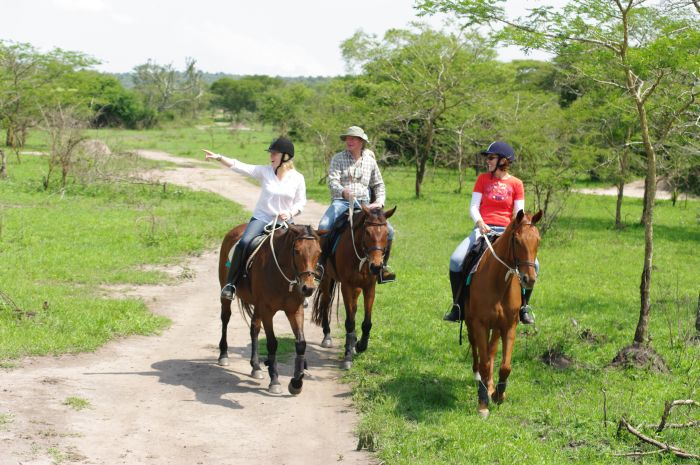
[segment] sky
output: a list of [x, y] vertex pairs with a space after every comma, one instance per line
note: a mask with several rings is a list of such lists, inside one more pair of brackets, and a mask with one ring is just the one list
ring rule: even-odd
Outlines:
[[[0, 15], [3, 19], [0, 39], [28, 43], [45, 52], [55, 47], [87, 53], [103, 62], [95, 68], [107, 72], [127, 72], [151, 59], [160, 64], [171, 64], [177, 69], [183, 69], [186, 57], [196, 58], [199, 70], [241, 75], [262, 74], [277, 76], [333, 76], [346, 74], [346, 68], [340, 52], [340, 44], [360, 29], [380, 36], [390, 28], [406, 28], [411, 21], [423, 21], [436, 28], [442, 27], [442, 17], [419, 18], [413, 6], [415, 0], [195, 0], [0, 0]], [[527, 0], [508, 0], [508, 6], [515, 15], [524, 13], [525, 7], [540, 3]], [[506, 61], [527, 56], [514, 47], [499, 50], [499, 59]], [[527, 57], [546, 60], [547, 55], [535, 51]]]

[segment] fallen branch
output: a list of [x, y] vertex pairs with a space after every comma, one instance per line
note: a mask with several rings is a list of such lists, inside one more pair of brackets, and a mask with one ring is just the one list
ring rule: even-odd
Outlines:
[[[692, 454], [672, 445], [658, 441], [643, 434], [628, 423], [624, 416], [622, 416], [618, 428], [618, 432], [624, 427], [629, 432], [644, 442], [645, 442], [661, 449], [662, 450], [657, 452], [670, 452], [679, 457], [700, 460], [700, 455]], [[643, 453], [640, 452], [630, 453], [639, 455]]]
[[[693, 400], [687, 399], [689, 400], [675, 400], [670, 402], [666, 402], [663, 414], [660, 423], [656, 429], [656, 432], [660, 432], [666, 427], [672, 428], [672, 427], [676, 428], [685, 427], [677, 424], [672, 425], [666, 425], [667, 420], [672, 408], [676, 406], [683, 405], [695, 406], [700, 407], [700, 403]], [[697, 424], [699, 422], [690, 422], [689, 425]]]

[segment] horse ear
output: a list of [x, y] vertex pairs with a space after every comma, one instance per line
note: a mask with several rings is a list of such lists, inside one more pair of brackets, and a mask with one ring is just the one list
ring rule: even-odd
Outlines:
[[394, 208], [385, 212], [385, 216], [386, 218], [390, 218], [395, 212], [397, 207], [395, 206]]
[[365, 214], [365, 215], [370, 216], [371, 214], [371, 210], [363, 203], [360, 204], [361, 208]]
[[536, 224], [542, 217], [543, 215], [543, 211], [540, 209], [532, 218], [532, 224]]
[[524, 212], [521, 208], [521, 210], [519, 210], [516, 216], [516, 223], [518, 223], [519, 224], [522, 220], [524, 216]]
[[317, 230], [313, 230], [320, 236], [324, 236], [331, 230], [319, 229]]

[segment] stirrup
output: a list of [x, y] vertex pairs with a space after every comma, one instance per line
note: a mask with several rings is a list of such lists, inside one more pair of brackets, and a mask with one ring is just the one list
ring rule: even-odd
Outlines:
[[455, 304], [452, 305], [452, 309], [446, 313], [443, 317], [443, 321], [457, 322], [461, 320], [461, 309], [459, 305], [455, 303]]
[[519, 316], [520, 322], [524, 324], [534, 324], [535, 322], [534, 315], [530, 313], [531, 307], [528, 305], [523, 305], [520, 309]]
[[228, 283], [222, 288], [221, 293], [221, 298], [233, 301], [236, 291], [236, 289], [234, 285], [230, 283]]
[[384, 265], [380, 271], [378, 279], [378, 284], [383, 284], [393, 282], [396, 280], [396, 274], [387, 267], [389, 266]]

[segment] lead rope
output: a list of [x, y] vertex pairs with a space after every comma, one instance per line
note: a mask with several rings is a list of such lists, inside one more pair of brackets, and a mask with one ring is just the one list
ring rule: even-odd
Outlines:
[[287, 227], [286, 223], [283, 223], [278, 226], [277, 222], [277, 218], [280, 216], [278, 212], [275, 217], [266, 227], [270, 226], [270, 245], [274, 261], [280, 273], [285, 280], [289, 283], [289, 287], [288, 292], [292, 292], [294, 286], [299, 283], [295, 280], [291, 280], [285, 275], [280, 266], [277, 260], [276, 255], [274, 249], [273, 239], [275, 231], [279, 229], [283, 229]]
[[487, 234], [482, 234], [487, 244], [489, 249], [496, 260], [506, 267], [508, 271], [506, 273], [505, 278], [505, 282], [507, 282], [510, 276], [510, 275], [514, 275], [518, 280], [521, 284], [522, 288], [522, 283], [517, 269], [511, 267], [498, 257], [494, 250], [490, 241]]
[[348, 210], [351, 237], [352, 241], [353, 249], [356, 256], [359, 261], [358, 272], [360, 272], [363, 266], [367, 259], [367, 257], [361, 258], [356, 248], [354, 236], [353, 218], [354, 214], [354, 205], [356, 201], [353, 195], [349, 200], [350, 202], [350, 207]]

